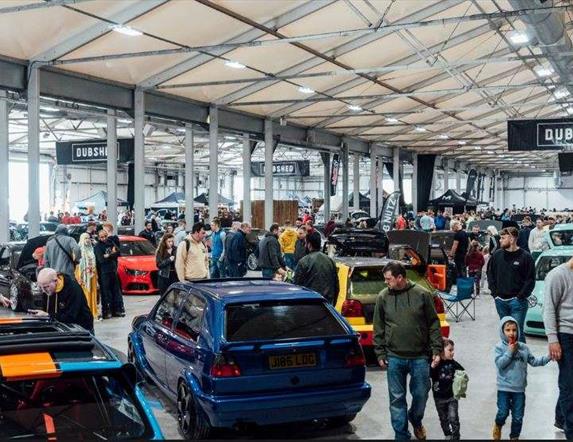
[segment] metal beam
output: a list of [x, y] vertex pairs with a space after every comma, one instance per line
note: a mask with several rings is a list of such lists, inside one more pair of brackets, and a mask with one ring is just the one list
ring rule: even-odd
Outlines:
[[[202, 54], [188, 59], [164, 70], [147, 78], [140, 83], [141, 87], [148, 88], [154, 87], [206, 63], [231, 51], [230, 49], [220, 49], [207, 54]], [[319, 10], [336, 2], [336, 0], [310, 0], [303, 4], [294, 8], [282, 15], [269, 21], [265, 22], [265, 26], [277, 29], [288, 25]], [[258, 29], [253, 28], [233, 38], [226, 41], [226, 43], [233, 43], [256, 40], [266, 34]]]
[[9, 210], [9, 187], [10, 183], [9, 176], [9, 109], [5, 91], [0, 91], [0, 242], [5, 243], [10, 241], [9, 226], [10, 213]]
[[47, 0], [43, 2], [0, 8], [0, 14], [8, 14], [19, 13], [32, 10], [45, 9], [58, 6], [63, 6], [70, 5], [87, 2], [88, 1], [94, 1], [92, 0]]
[[144, 228], [145, 214], [145, 170], [144, 166], [145, 158], [145, 138], [144, 134], [145, 106], [145, 96], [142, 88], [136, 88], [134, 92], [134, 200], [135, 222], [135, 234], [139, 233]]
[[323, 164], [323, 184], [324, 200], [323, 209], [325, 224], [330, 219], [331, 203], [331, 190], [330, 169], [331, 165], [330, 158], [331, 157], [329, 152], [321, 152], [321, 157]]
[[107, 213], [108, 219], [112, 224], [113, 226], [117, 226], [118, 215], [117, 210], [117, 163], [118, 155], [117, 132], [117, 121], [115, 117], [115, 111], [111, 109], [107, 111], [107, 195]]
[[211, 221], [218, 215], [219, 193], [218, 154], [218, 137], [219, 125], [218, 110], [215, 105], [211, 105], [209, 109], [209, 200], [209, 220]]
[[27, 95], [28, 105], [28, 209], [28, 237], [31, 238], [38, 236], [40, 231], [40, 188], [39, 184], [40, 164], [40, 142], [39, 137], [40, 129], [39, 119], [40, 105], [39, 101], [40, 95], [40, 69], [36, 66], [30, 65]]
[[121, 7], [121, 10], [112, 13], [110, 17], [60, 42], [54, 46], [42, 52], [31, 57], [32, 61], [44, 62], [53, 61], [82, 47], [94, 40], [112, 31], [113, 24], [125, 24], [147, 13], [164, 4], [170, 0], [148, 0], [131, 4], [126, 7], [122, 2], [115, 2], [112, 6], [115, 8]]

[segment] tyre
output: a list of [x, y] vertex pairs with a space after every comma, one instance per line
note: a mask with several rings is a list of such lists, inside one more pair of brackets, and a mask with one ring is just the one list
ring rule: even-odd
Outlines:
[[207, 439], [211, 432], [211, 427], [209, 423], [198, 409], [192, 394], [185, 383], [181, 382], [178, 387], [177, 406], [177, 415], [179, 431], [185, 439], [198, 440]]
[[247, 265], [248, 269], [252, 271], [256, 271], [258, 268], [258, 260], [255, 254], [254, 253], [250, 253], [248, 256], [247, 261]]
[[154, 384], [150, 377], [146, 375], [144, 371], [138, 362], [133, 348], [133, 345], [130, 340], [128, 343], [128, 349], [127, 360], [135, 366], [137, 375], [136, 380], [138, 383], [144, 381], [149, 384]]
[[18, 287], [15, 283], [11, 283], [9, 293], [9, 297], [11, 309], [16, 312], [21, 311], [23, 311], [23, 307], [22, 302], [19, 296], [19, 292]]
[[356, 414], [352, 414], [352, 415], [339, 416], [331, 418], [329, 418], [329, 423], [331, 427], [340, 427], [348, 424], [356, 418]]

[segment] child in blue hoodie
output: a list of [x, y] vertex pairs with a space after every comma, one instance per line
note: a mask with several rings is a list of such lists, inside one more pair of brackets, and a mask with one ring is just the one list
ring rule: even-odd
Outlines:
[[507, 316], [501, 319], [500, 328], [501, 341], [495, 346], [495, 361], [497, 369], [497, 405], [498, 409], [493, 430], [493, 440], [500, 440], [502, 428], [511, 410], [512, 418], [510, 439], [519, 439], [522, 427], [525, 407], [525, 391], [527, 383], [527, 364], [534, 366], [545, 366], [550, 360], [549, 356], [534, 357], [525, 343], [518, 342], [520, 331], [517, 321], [512, 316]]

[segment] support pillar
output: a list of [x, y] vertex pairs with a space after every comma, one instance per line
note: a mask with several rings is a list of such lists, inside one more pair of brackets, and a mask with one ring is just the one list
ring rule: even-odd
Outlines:
[[444, 181], [444, 193], [449, 190], [449, 165], [447, 160], [446, 159], [443, 163], [443, 167], [444, 175], [443, 179]]
[[242, 220], [246, 223], [251, 223], [252, 214], [251, 211], [251, 152], [249, 134], [245, 133], [243, 136], [243, 207]]
[[377, 202], [377, 168], [376, 148], [373, 146], [371, 146], [370, 153], [370, 216], [373, 218], [377, 217], [377, 212], [376, 208]]
[[330, 158], [331, 156], [329, 152], [322, 152], [321, 155], [323, 163], [323, 174], [324, 196], [324, 222], [325, 224], [329, 221], [330, 217], [330, 204], [331, 190], [330, 186], [331, 182], [330, 177]]
[[[412, 153], [413, 165], [412, 182], [411, 186], [412, 196], [412, 200], [413, 212], [417, 214], [418, 208], [418, 195], [417, 190], [418, 182], [417, 184], [418, 176], [418, 153]], [[427, 209], [425, 207], [421, 209]]]
[[343, 171], [342, 180], [342, 193], [343, 191], [342, 200], [342, 220], [346, 220], [349, 215], [349, 151], [347, 143], [343, 143], [342, 154], [342, 173]]
[[273, 140], [273, 133], [272, 120], [268, 119], [265, 119], [264, 129], [265, 131], [265, 175], [264, 179], [265, 187], [265, 193], [264, 228], [268, 230], [274, 221], [273, 204], [274, 195], [273, 188], [273, 155], [274, 151]]
[[461, 170], [461, 165], [457, 164], [459, 165], [456, 165], [456, 192], [461, 194], [462, 192], [461, 185], [462, 187]]
[[394, 147], [393, 152], [393, 175], [394, 187], [394, 191], [400, 191], [400, 178], [401, 180], [400, 173], [400, 148], [398, 147]]
[[135, 230], [136, 234], [144, 229], [145, 217], [145, 147], [144, 124], [145, 104], [144, 91], [140, 88], [136, 88], [134, 94], [134, 192]]
[[9, 228], [9, 113], [8, 104], [5, 91], [0, 91], [0, 242], [4, 243], [10, 241]]
[[28, 165], [28, 230], [29, 228], [28, 238], [38, 237], [40, 228], [40, 198], [39, 191], [40, 143], [39, 137], [40, 127], [39, 113], [40, 103], [40, 72], [38, 67], [31, 65], [29, 66], [28, 97]]
[[209, 181], [209, 200], [209, 220], [211, 220], [218, 215], [218, 195], [219, 191], [218, 154], [218, 110], [216, 106], [211, 105], [209, 111]]
[[188, 230], [192, 226], [194, 219], [194, 151], [194, 136], [192, 124], [186, 124], [185, 127], [185, 199], [185, 216]]
[[107, 113], [107, 213], [108, 221], [117, 226], [118, 217], [117, 208], [117, 160], [118, 156], [117, 133], [117, 126], [114, 110], [108, 110]]
[[360, 208], [360, 159], [359, 154], [355, 153], [353, 157], [353, 210], [358, 211]]
[[377, 156], [377, 208], [376, 217], [380, 214], [383, 206], [384, 200], [384, 192], [383, 188], [384, 172], [384, 164], [382, 156]]

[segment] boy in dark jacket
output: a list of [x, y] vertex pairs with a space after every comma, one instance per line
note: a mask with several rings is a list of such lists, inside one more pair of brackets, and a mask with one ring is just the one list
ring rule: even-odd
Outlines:
[[460, 440], [460, 427], [458, 411], [458, 400], [454, 398], [453, 389], [454, 377], [457, 370], [465, 370], [458, 362], [454, 360], [454, 342], [449, 339], [444, 339], [444, 348], [440, 356], [440, 361], [437, 366], [431, 368], [432, 389], [435, 403], [443, 432], [447, 439]]

